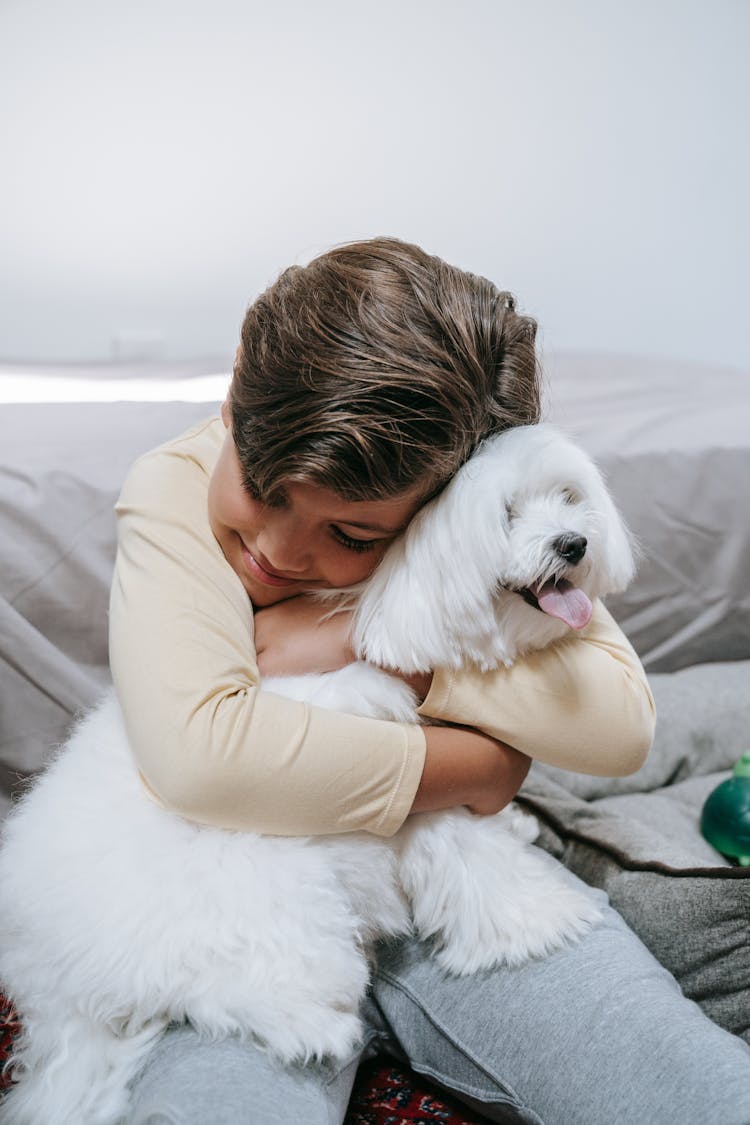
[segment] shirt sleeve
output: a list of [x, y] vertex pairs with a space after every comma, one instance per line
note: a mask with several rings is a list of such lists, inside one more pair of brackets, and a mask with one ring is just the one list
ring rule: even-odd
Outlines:
[[475, 727], [536, 759], [569, 770], [603, 776], [622, 776], [639, 770], [652, 746], [655, 724], [655, 707], [645, 674], [633, 648], [602, 603], [595, 603], [593, 618], [586, 629], [551, 646], [518, 659], [513, 666], [488, 672], [436, 670], [429, 693], [419, 711], [424, 717]]
[[254, 647], [252, 608], [243, 587], [224, 557], [207, 521], [207, 469], [176, 444], [145, 455], [131, 470], [118, 503], [118, 549], [110, 603], [110, 662], [132, 751], [146, 787], [158, 802], [194, 821], [240, 830], [286, 835], [337, 833], [363, 829], [386, 837], [398, 829], [411, 808], [424, 766], [425, 742], [421, 727], [344, 715], [261, 691]]

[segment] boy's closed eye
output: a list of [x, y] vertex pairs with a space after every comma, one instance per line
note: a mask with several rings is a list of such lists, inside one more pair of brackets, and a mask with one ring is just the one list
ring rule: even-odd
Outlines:
[[380, 544], [387, 541], [385, 538], [381, 539], [359, 539], [351, 536], [335, 525], [331, 525], [331, 530], [334, 537], [342, 546], [349, 550], [357, 552], [365, 552], [373, 549]]

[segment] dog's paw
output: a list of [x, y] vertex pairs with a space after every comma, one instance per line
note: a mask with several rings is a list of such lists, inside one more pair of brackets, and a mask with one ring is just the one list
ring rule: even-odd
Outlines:
[[399, 873], [411, 903], [416, 932], [424, 939], [433, 939], [437, 961], [451, 973], [462, 975], [504, 964], [513, 967], [533, 958], [542, 957], [579, 938], [599, 920], [601, 913], [595, 900], [575, 884], [555, 860], [527, 842], [536, 829], [536, 822], [520, 814], [517, 824], [506, 815], [482, 818], [452, 812], [444, 815], [431, 814], [413, 825], [403, 837]]
[[360, 1018], [354, 1013], [335, 1010], [327, 1007], [311, 1008], [293, 1025], [280, 1023], [276, 1028], [265, 1028], [261, 1040], [266, 1049], [285, 1065], [296, 1063], [304, 1064], [315, 1060], [320, 1061], [329, 1059], [338, 1064], [348, 1061], [363, 1038], [363, 1030]]
[[505, 888], [497, 886], [495, 894], [486, 896], [481, 904], [477, 901], [474, 907], [453, 915], [436, 935], [436, 959], [443, 968], [455, 975], [465, 975], [501, 966], [516, 967], [530, 960], [542, 958], [580, 939], [602, 919], [601, 911], [595, 900], [551, 873], [548, 877], [546, 890], [542, 895], [518, 893], [518, 888]]

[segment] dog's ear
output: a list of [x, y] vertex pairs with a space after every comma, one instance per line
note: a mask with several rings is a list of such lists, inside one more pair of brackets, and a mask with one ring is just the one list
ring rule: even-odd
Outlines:
[[355, 615], [353, 635], [356, 654], [380, 665], [408, 672], [428, 671], [438, 666], [457, 667], [463, 663], [468, 643], [493, 629], [492, 598], [495, 590], [499, 535], [504, 514], [504, 501], [492, 495], [492, 483], [471, 461], [459, 471], [439, 496], [427, 504], [413, 519], [403, 536], [389, 548], [365, 588]]
[[599, 523], [601, 542], [602, 580], [606, 587], [597, 591], [597, 596], [604, 596], [624, 590], [634, 578], [638, 548], [611, 496], [601, 472], [592, 462], [592, 470], [596, 477], [596, 484], [592, 492], [591, 499], [599, 515]]
[[[433, 543], [433, 550], [429, 546], [437, 527], [437, 521], [426, 508], [414, 518], [402, 537], [388, 549], [373, 575], [365, 585], [354, 619], [353, 638], [357, 655], [383, 667], [399, 669], [406, 672], [427, 672], [435, 666], [434, 654], [444, 651], [448, 642], [448, 617], [445, 604], [446, 567], [444, 553]], [[442, 539], [449, 530], [444, 527]]]
[[613, 519], [609, 526], [607, 538], [607, 549], [610, 559], [610, 571], [615, 585], [611, 592], [615, 593], [624, 590], [630, 583], [635, 575], [638, 550], [638, 545], [624, 523], [611, 497], [609, 501], [613, 512]]

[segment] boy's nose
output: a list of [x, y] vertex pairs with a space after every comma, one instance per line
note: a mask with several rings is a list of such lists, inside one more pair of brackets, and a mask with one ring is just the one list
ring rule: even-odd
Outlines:
[[283, 527], [266, 527], [259, 532], [257, 539], [257, 548], [262, 554], [269, 569], [286, 577], [305, 576], [309, 568], [309, 554], [299, 537], [285, 531]]

